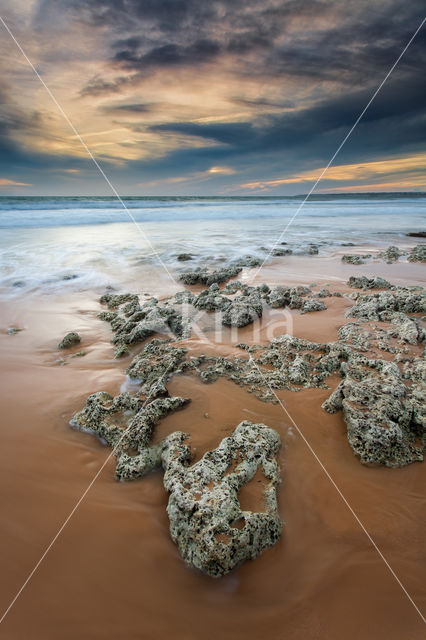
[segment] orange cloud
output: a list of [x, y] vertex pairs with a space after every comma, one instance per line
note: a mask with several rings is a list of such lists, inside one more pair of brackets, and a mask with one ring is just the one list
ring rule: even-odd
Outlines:
[[166, 184], [201, 182], [207, 180], [216, 175], [232, 175], [236, 173], [236, 171], [230, 167], [222, 166], [214, 166], [205, 171], [201, 171], [186, 175], [187, 176], [179, 176], [167, 178], [160, 180], [156, 180], [148, 182], [139, 183], [139, 186], [148, 187], [159, 186], [157, 185]]
[[14, 186], [22, 186], [24, 187], [33, 186], [33, 185], [21, 182], [13, 181], [15, 180], [8, 179], [2, 178], [4, 179], [0, 179], [0, 189], [1, 187]]
[[[362, 163], [332, 166], [325, 171], [322, 180], [344, 181], [348, 182], [364, 180], [370, 181], [377, 177], [385, 175], [390, 176], [395, 176], [395, 180], [387, 183], [382, 183], [382, 188], [392, 187], [396, 188], [426, 187], [426, 154], [422, 153], [407, 157]], [[314, 183], [321, 175], [325, 167], [310, 171], [306, 171], [286, 178], [251, 182], [240, 185], [240, 187], [252, 190], [265, 190], [286, 184], [303, 183]], [[357, 186], [336, 187], [335, 190], [367, 190], [379, 185], [364, 184]], [[416, 174], [421, 172], [421, 175], [408, 175], [405, 181], [400, 174]]]

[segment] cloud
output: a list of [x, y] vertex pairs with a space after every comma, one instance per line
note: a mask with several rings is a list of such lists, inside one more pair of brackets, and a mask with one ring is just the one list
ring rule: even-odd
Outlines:
[[328, 168], [320, 167], [313, 170], [302, 172], [283, 178], [271, 180], [254, 181], [239, 185], [241, 189], [255, 190], [262, 191], [288, 184], [313, 184], [323, 174], [323, 181], [330, 181], [345, 182], [345, 187], [333, 187], [338, 190], [344, 189], [353, 181], [364, 183], [360, 188], [372, 187], [373, 185], [365, 185], [366, 181], [374, 179], [383, 179], [383, 176], [392, 177], [404, 176], [404, 181], [386, 182], [387, 186], [398, 184], [400, 186], [404, 184], [411, 187], [426, 187], [426, 153], [406, 157], [388, 159], [357, 164], [333, 165]]
[[[282, 185], [269, 188], [297, 189], [293, 177], [312, 174], [312, 167], [324, 167], [413, 32], [424, 13], [423, 0], [347, 0], [219, 0], [210, 3], [197, 0], [35, 0], [25, 9], [25, 2], [19, 3], [20, 19], [9, 1], [5, 17], [19, 29], [19, 36], [38, 69], [89, 146], [122, 188], [150, 182], [184, 185], [195, 178], [203, 189], [234, 186], [237, 174], [239, 185], [285, 180]], [[5, 175], [51, 187], [48, 171], [56, 170], [58, 189], [81, 180], [98, 184], [83, 151], [28, 67], [9, 53], [9, 44], [2, 43], [2, 56], [9, 62], [0, 89], [0, 165]], [[415, 157], [426, 148], [426, 89], [422, 79], [426, 56], [426, 40], [419, 35], [339, 155], [339, 165], [356, 165], [403, 157]], [[228, 171], [211, 171], [214, 166]]]
[[1, 180], [0, 178], [0, 188], [11, 186], [26, 187], [33, 186], [32, 184], [20, 182], [15, 180], [2, 178]]

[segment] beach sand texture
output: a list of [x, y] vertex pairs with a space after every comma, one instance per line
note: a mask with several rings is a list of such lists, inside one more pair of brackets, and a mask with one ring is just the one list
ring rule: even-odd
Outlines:
[[[114, 480], [114, 459], [109, 462], [1, 626], [0, 637], [16, 640], [26, 638], [175, 638], [179, 639], [247, 638], [370, 638], [423, 638], [423, 622], [279, 405], [266, 404], [225, 378], [207, 385], [188, 375], [174, 377], [168, 385], [170, 394], [192, 398], [190, 406], [165, 418], [156, 429], [156, 440], [178, 429], [190, 433], [196, 461], [207, 450], [212, 449], [244, 419], [267, 424], [279, 433], [283, 445], [277, 457], [283, 472], [278, 505], [285, 524], [279, 543], [218, 581], [185, 566], [170, 538], [162, 473], [157, 471], [136, 482], [119, 483]], [[0, 389], [2, 406], [1, 490], [4, 517], [1, 522], [3, 562], [0, 598], [4, 610], [110, 452], [95, 437], [72, 430], [67, 423], [92, 392], [104, 390], [116, 395], [125, 381], [123, 370], [132, 357], [114, 361], [110, 327], [96, 317], [101, 308], [95, 296], [87, 292], [54, 297], [43, 296], [2, 306], [1, 328], [15, 326], [24, 329], [15, 335], [0, 334], [4, 378]], [[348, 445], [342, 412], [331, 415], [319, 408], [332, 390], [312, 388], [296, 392], [277, 391], [295, 421], [419, 607], [426, 607], [423, 536], [425, 465], [417, 463], [398, 469], [368, 468], [360, 464]], [[259, 282], [294, 284], [318, 282], [318, 289], [334, 277], [331, 288], [348, 294], [351, 290], [343, 283], [350, 273], [378, 273], [400, 283], [419, 284], [424, 268], [419, 264], [343, 266], [339, 256], [325, 263], [315, 258], [302, 262], [278, 260], [263, 270]], [[293, 335], [315, 341], [334, 341], [352, 300], [327, 297], [327, 311], [303, 315], [292, 310]], [[193, 353], [234, 354], [231, 332], [224, 331], [218, 344], [194, 336], [183, 342]], [[242, 508], [256, 510], [259, 506], [259, 484], [256, 477], [240, 494]], [[55, 348], [60, 338], [72, 329], [79, 332], [83, 341], [64, 355]], [[260, 342], [270, 339], [280, 326], [270, 327], [268, 312], [260, 323]], [[250, 326], [239, 331], [238, 340], [251, 343]], [[144, 289], [155, 293], [154, 283], [144, 282]], [[83, 348], [85, 357], [69, 357]], [[337, 375], [329, 380], [330, 386], [338, 385]]]

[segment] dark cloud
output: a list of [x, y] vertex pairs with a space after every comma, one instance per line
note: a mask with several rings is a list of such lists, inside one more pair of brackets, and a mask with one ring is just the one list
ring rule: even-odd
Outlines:
[[[223, 146], [225, 153], [231, 155], [249, 153], [267, 153], [271, 151], [289, 152], [296, 148], [304, 148], [311, 154], [313, 147], [321, 143], [328, 152], [327, 139], [337, 146], [338, 136], [343, 137], [344, 133], [350, 129], [372, 95], [368, 90], [362, 90], [321, 101], [313, 106], [279, 115], [264, 116], [259, 124], [255, 122], [217, 123], [202, 124], [190, 122], [168, 123], [151, 127], [151, 130], [178, 133], [208, 140]], [[426, 134], [423, 124], [426, 112], [426, 84], [417, 82], [419, 78], [412, 76], [388, 83], [364, 115], [358, 129], [374, 128], [370, 133], [365, 152], [371, 152], [373, 148], [376, 153], [390, 144], [397, 136], [399, 148], [416, 143], [420, 146], [424, 145]]]
[[147, 113], [151, 112], [161, 106], [157, 103], [134, 103], [132, 104], [117, 104], [103, 105], [102, 108], [103, 112], [120, 114], [127, 113], [135, 114], [142, 113]]
[[212, 40], [204, 39], [200, 39], [187, 46], [182, 46], [175, 44], [166, 44], [159, 47], [155, 47], [147, 53], [138, 55], [130, 49], [127, 49], [117, 52], [114, 57], [114, 61], [120, 63], [125, 68], [133, 70], [137, 69], [144, 73], [153, 68], [158, 68], [164, 66], [173, 66], [192, 65], [195, 59], [198, 63], [207, 62], [217, 57], [220, 51], [220, 45]]
[[[231, 164], [252, 175], [285, 169], [297, 171], [325, 164], [356, 119], [423, 17], [424, 0], [312, 0], [58, 0], [40, 0], [33, 14], [33, 30], [50, 29], [50, 39], [54, 41], [56, 24], [75, 33], [78, 47], [80, 33], [89, 34], [103, 57], [104, 70], [93, 77], [80, 91], [80, 97], [103, 96], [112, 98], [98, 107], [100, 115], [131, 116], [132, 122], [120, 123], [135, 132], [155, 133], [159, 138], [177, 134], [189, 139], [198, 138], [197, 146], [167, 152], [160, 158], [123, 162], [116, 175], [164, 177], [185, 171], [204, 170], [215, 164]], [[360, 162], [372, 158], [424, 150], [426, 138], [426, 91], [423, 78], [426, 61], [426, 39], [423, 31], [416, 39], [363, 119], [339, 157], [342, 162]], [[227, 74], [226, 92], [218, 88], [218, 96], [235, 107], [237, 115], [244, 106], [247, 122], [204, 122], [200, 120], [176, 122], [181, 103], [175, 107], [154, 102], [164, 98], [148, 94], [152, 77], [165, 78], [173, 89], [174, 73], [178, 92], [183, 78], [208, 79], [211, 69], [216, 72], [212, 78], [220, 84], [221, 73]], [[43, 131], [43, 115], [36, 111], [18, 109], [9, 99], [7, 88], [0, 85], [0, 144], [15, 166], [32, 166], [33, 159], [15, 139]], [[166, 113], [168, 121], [149, 127], [143, 115]], [[50, 156], [40, 154], [40, 167], [54, 166]], [[81, 161], [62, 158], [65, 167]], [[191, 113], [191, 105], [185, 105], [180, 113]], [[205, 147], [198, 147], [199, 139], [207, 141]], [[235, 78], [235, 87], [230, 88], [230, 79]], [[135, 144], [126, 140], [123, 145]]]

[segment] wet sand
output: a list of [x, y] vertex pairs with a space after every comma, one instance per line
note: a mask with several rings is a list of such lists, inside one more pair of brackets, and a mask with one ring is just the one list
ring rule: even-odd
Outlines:
[[[160, 472], [127, 484], [114, 481], [114, 460], [109, 462], [0, 627], [0, 639], [143, 638], [189, 640], [260, 638], [300, 640], [379, 638], [416, 640], [425, 637], [422, 621], [280, 406], [263, 403], [231, 382], [222, 379], [209, 386], [185, 375], [169, 382], [170, 393], [193, 398], [190, 406], [164, 419], [156, 433], [157, 439], [177, 429], [190, 432], [196, 458], [219, 443], [243, 418], [266, 423], [280, 433], [283, 445], [278, 458], [283, 470], [279, 497], [280, 511], [286, 524], [280, 541], [254, 562], [250, 562], [217, 581], [186, 567], [169, 535], [165, 493]], [[2, 306], [0, 342], [3, 370], [1, 389], [2, 417], [1, 477], [2, 511], [0, 534], [2, 553], [1, 610], [6, 608], [110, 452], [93, 437], [70, 429], [68, 421], [90, 393], [103, 389], [116, 394], [125, 380], [123, 371], [130, 358], [114, 362], [109, 325], [95, 318], [99, 308], [96, 294], [75, 294], [65, 299], [39, 297]], [[426, 465], [417, 463], [401, 469], [367, 468], [358, 462], [348, 444], [342, 414], [329, 415], [319, 408], [331, 390], [311, 389], [296, 392], [283, 391], [278, 395], [420, 609], [426, 610], [424, 527]], [[371, 264], [336, 271], [336, 261], [311, 263], [311, 274], [292, 275], [293, 263], [286, 269], [278, 265], [262, 271], [259, 281], [287, 284], [334, 281], [331, 290], [344, 289], [343, 281], [349, 274], [374, 273]], [[350, 301], [345, 298], [326, 299], [329, 310], [316, 314], [291, 313], [294, 335], [315, 340], [334, 340]], [[64, 355], [54, 348], [68, 330], [80, 332], [84, 343], [71, 351], [87, 350], [83, 358], [66, 358], [66, 366], [56, 361]], [[394, 282], [403, 279], [413, 285], [422, 278], [419, 265], [382, 265], [377, 271]], [[219, 345], [209, 345], [197, 338], [187, 340], [194, 352], [233, 352], [231, 335], [224, 332]], [[246, 488], [242, 497], [245, 508], [257, 508], [258, 493], [255, 481]], [[260, 327], [260, 340], [269, 339], [270, 319], [266, 315]], [[12, 337], [4, 332], [9, 325], [25, 329]], [[250, 341], [250, 330], [246, 328], [237, 339]]]

